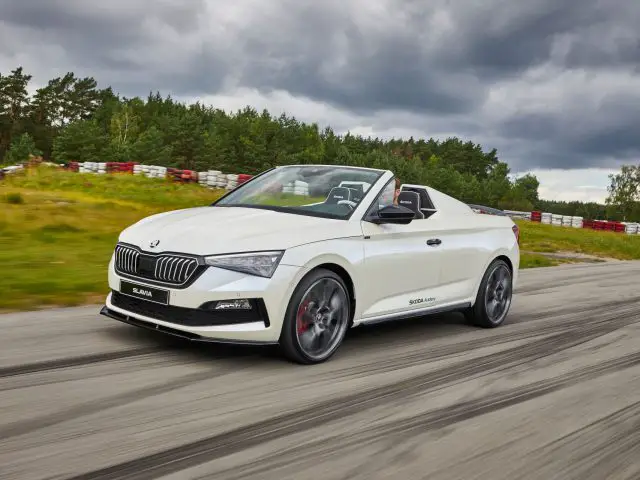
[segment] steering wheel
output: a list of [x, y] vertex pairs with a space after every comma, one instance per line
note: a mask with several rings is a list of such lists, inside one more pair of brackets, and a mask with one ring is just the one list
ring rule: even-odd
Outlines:
[[356, 206], [356, 203], [352, 201], [348, 200], [341, 200], [336, 203], [339, 205], [346, 205], [352, 210], [354, 210]]

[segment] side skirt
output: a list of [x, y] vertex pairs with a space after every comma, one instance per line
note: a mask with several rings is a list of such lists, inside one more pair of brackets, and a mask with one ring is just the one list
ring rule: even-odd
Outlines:
[[463, 303], [454, 304], [446, 306], [433, 308], [426, 308], [403, 312], [381, 315], [365, 319], [353, 326], [366, 325], [370, 325], [394, 321], [427, 316], [444, 313], [447, 313], [462, 310], [471, 307], [472, 303], [470, 302], [461, 302]]

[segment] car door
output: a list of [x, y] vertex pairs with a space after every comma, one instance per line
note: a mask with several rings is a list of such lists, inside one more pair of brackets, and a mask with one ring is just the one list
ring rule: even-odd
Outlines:
[[[428, 228], [428, 219], [414, 219], [410, 224], [376, 224], [366, 221], [366, 216], [361, 225], [363, 236], [363, 248], [364, 260], [361, 268], [365, 286], [357, 299], [363, 320], [375, 317], [395, 314], [439, 305], [439, 301], [435, 291], [439, 284], [441, 261], [438, 245], [431, 242], [432, 238]], [[393, 202], [394, 184], [392, 180], [382, 191], [380, 197], [373, 203], [379, 207]]]
[[437, 292], [439, 300], [444, 304], [448, 304], [465, 301], [473, 296], [475, 287], [482, 272], [483, 266], [489, 252], [488, 248], [490, 244], [487, 237], [490, 233], [478, 228], [473, 222], [473, 218], [463, 217], [455, 215], [447, 215], [443, 212], [438, 211], [429, 218], [429, 230], [431, 237], [436, 238], [440, 241], [438, 252], [441, 267]]
[[415, 220], [407, 225], [382, 224], [378, 225], [363, 221], [364, 245], [363, 277], [366, 281], [364, 295], [359, 296], [358, 301], [362, 303], [362, 319], [384, 315], [389, 315], [436, 306], [440, 303], [437, 294], [440, 280], [441, 262], [441, 255], [437, 245], [429, 245], [430, 236], [424, 225], [427, 220]]

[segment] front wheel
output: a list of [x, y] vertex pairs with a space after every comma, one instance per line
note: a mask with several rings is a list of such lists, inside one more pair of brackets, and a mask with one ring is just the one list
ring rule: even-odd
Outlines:
[[467, 319], [472, 323], [478, 326], [486, 328], [493, 328], [501, 325], [504, 321], [508, 313], [512, 300], [512, 292], [513, 288], [512, 279], [512, 272], [508, 265], [504, 260], [496, 259], [489, 266], [484, 275], [479, 288], [474, 306], [467, 309], [464, 313]]
[[291, 360], [303, 364], [321, 363], [332, 356], [341, 344], [349, 324], [351, 305], [349, 293], [344, 281], [334, 272], [324, 269], [318, 269], [307, 275], [296, 288], [290, 300], [285, 316], [279, 343], [284, 355]]

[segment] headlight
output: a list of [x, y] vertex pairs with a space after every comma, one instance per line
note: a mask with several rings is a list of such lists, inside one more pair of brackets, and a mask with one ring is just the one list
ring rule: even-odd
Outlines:
[[272, 277], [283, 255], [284, 251], [270, 251], [268, 252], [255, 252], [239, 254], [219, 255], [205, 257], [205, 262], [207, 265], [268, 278]]

